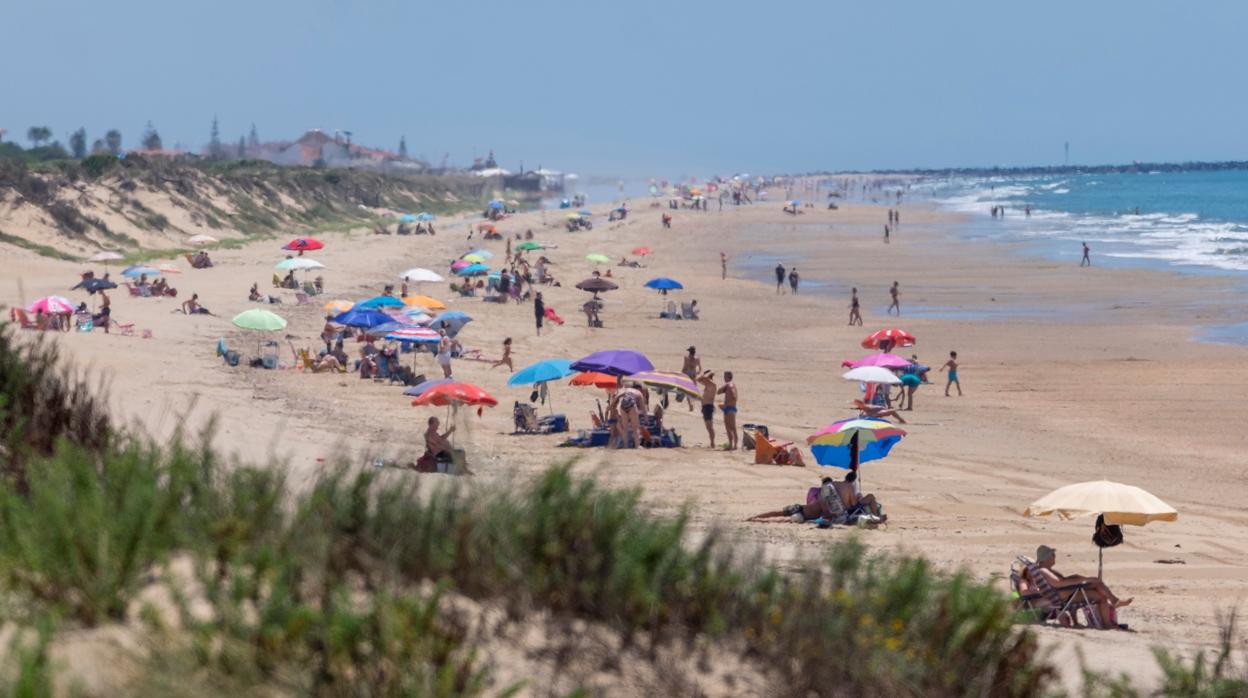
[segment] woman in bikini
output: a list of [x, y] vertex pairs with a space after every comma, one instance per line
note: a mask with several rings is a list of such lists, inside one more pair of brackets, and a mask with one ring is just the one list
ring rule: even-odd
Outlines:
[[511, 354], [512, 346], [512, 339], [508, 336], [503, 343], [503, 354], [501, 359], [492, 363], [491, 368], [497, 367], [505, 364], [509, 370], [514, 372], [514, 368]]

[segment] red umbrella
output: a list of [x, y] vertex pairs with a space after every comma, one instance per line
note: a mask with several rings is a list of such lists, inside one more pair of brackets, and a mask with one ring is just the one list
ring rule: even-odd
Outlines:
[[899, 347], [909, 347], [914, 345], [916, 340], [913, 335], [903, 330], [902, 329], [890, 329], [880, 330], [872, 334], [862, 341], [861, 347], [869, 349], [878, 349], [887, 344], [888, 348]]
[[296, 238], [287, 243], [282, 249], [290, 251], [306, 251], [319, 250], [323, 248], [324, 244], [320, 241], [314, 238]]
[[568, 383], [573, 386], [591, 386], [609, 390], [615, 390], [618, 386], [618, 378], [609, 374], [594, 372], [584, 372], [578, 374]]
[[642, 246], [644, 247], [637, 247], [632, 250], [632, 254], [642, 256], [649, 255], [652, 251], [650, 248]]
[[483, 406], [497, 406], [497, 400], [479, 387], [471, 384], [463, 383], [452, 383], [437, 386], [428, 390], [412, 401], [412, 406], [444, 406], [465, 404]]

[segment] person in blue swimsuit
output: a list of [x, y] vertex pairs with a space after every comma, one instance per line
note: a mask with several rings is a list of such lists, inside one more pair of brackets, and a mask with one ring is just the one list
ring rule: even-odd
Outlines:
[[962, 395], [958, 374], [957, 351], [950, 351], [950, 358], [941, 368], [942, 373], [948, 368], [948, 378], [945, 390], [945, 396], [948, 397], [950, 387], [956, 385], [959, 397]]

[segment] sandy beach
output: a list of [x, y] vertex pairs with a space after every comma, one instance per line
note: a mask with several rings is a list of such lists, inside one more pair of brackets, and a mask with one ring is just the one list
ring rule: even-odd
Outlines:
[[[1142, 486], [1180, 510], [1179, 521], [1126, 529], [1126, 543], [1105, 554], [1105, 578], [1119, 596], [1136, 599], [1121, 615], [1131, 632], [1042, 630], [1061, 657], [1082, 646], [1102, 669], [1117, 668], [1147, 680], [1156, 672], [1150, 646], [1195, 649], [1216, 640], [1218, 614], [1235, 606], [1248, 590], [1248, 520], [1244, 454], [1248, 348], [1195, 342], [1199, 327], [1232, 317], [1233, 277], [1075, 266], [1025, 256], [1009, 245], [952, 236], [963, 219], [919, 204], [901, 205], [903, 220], [887, 246], [881, 240], [886, 207], [858, 204], [785, 215], [775, 191], [769, 204], [675, 213], [672, 230], [662, 230], [659, 210], [638, 199], [622, 224], [596, 217], [594, 231], [569, 234], [558, 211], [517, 214], [498, 226], [508, 236], [532, 229], [563, 286], [540, 289], [566, 323], [535, 336], [531, 307], [452, 297], [443, 283], [420, 289], [475, 318], [459, 336], [464, 345], [497, 359], [505, 337], [513, 337], [516, 368], [544, 358], [575, 358], [599, 349], [628, 348], [646, 353], [660, 370], [679, 370], [686, 346], [695, 345], [706, 369], [734, 371], [742, 400], [739, 421], [767, 424], [775, 436], [798, 442], [828, 422], [849, 416], [857, 387], [840, 379], [841, 361], [865, 355], [858, 342], [875, 329], [903, 326], [919, 339], [911, 352], [936, 369], [956, 349], [965, 396], [945, 398], [940, 374], [918, 391], [905, 438], [888, 459], [863, 466], [864, 491], [875, 492], [890, 516], [887, 527], [858, 534], [872, 548], [920, 553], [944, 568], [1003, 581], [1012, 560], [1044, 543], [1058, 548], [1058, 569], [1090, 575], [1097, 569], [1091, 522], [1023, 519], [1027, 504], [1062, 484], [1103, 478]], [[227, 367], [213, 352], [219, 337], [250, 358], [258, 338], [229, 324], [230, 317], [251, 307], [246, 294], [252, 282], [284, 299], [271, 309], [288, 319], [293, 346], [317, 348], [327, 300], [370, 298], [410, 266], [444, 270], [452, 259], [479, 245], [460, 220], [439, 220], [437, 237], [376, 236], [361, 230], [323, 234], [326, 293], [311, 305], [296, 306], [293, 292], [268, 288], [281, 241], [266, 240], [212, 252], [215, 268], [195, 271], [179, 258], [178, 300], [135, 298], [113, 291], [113, 316], [152, 337], [69, 333], [54, 336], [65, 353], [105, 382], [118, 412], [161, 439], [178, 427], [194, 433], [215, 420], [215, 442], [242, 460], [282, 460], [298, 482], [340, 453], [369, 468], [365, 454], [415, 460], [426, 417], [443, 412], [411, 407], [399, 388], [343, 375]], [[745, 524], [747, 516], [797, 501], [831, 469], [753, 465], [752, 454], [709, 449], [700, 416], [673, 402], [667, 420], [685, 439], [680, 450], [556, 449], [560, 436], [512, 436], [511, 404], [530, 391], [506, 387], [507, 371], [482, 362], [456, 361], [455, 377], [485, 387], [501, 404], [480, 417], [462, 411], [455, 442], [466, 449], [476, 484], [523, 479], [553, 463], [576, 458], [579, 468], [617, 486], [639, 487], [656, 511], [674, 513], [687, 505], [697, 528], [725, 527], [746, 546], [761, 546], [779, 563], [819, 553], [853, 533], [793, 524]], [[0, 303], [13, 304], [68, 290], [85, 266], [7, 247], [0, 259]], [[572, 286], [596, 268], [584, 256], [597, 252], [617, 261], [641, 244], [653, 248], [642, 269], [608, 266], [621, 289], [605, 294], [604, 329], [589, 329], [579, 309], [587, 295]], [[678, 278], [686, 288], [666, 300], [699, 302], [701, 321], [659, 320], [660, 296], [642, 285], [656, 275]], [[552, 388], [553, 405], [580, 430], [601, 391], [562, 385]], [[800, 295], [776, 295], [770, 270], [777, 260], [799, 267], [804, 283]], [[194, 291], [215, 316], [186, 316], [172, 311]], [[865, 326], [846, 326], [850, 286], [862, 295]], [[900, 282], [902, 318], [885, 317], [890, 282]], [[440, 372], [428, 354], [418, 354], [416, 371], [434, 377]], [[730, 257], [729, 279], [720, 279], [719, 251]], [[447, 479], [395, 469], [387, 477]], [[281, 360], [292, 365], [291, 350], [282, 339]], [[503, 242], [485, 244], [501, 258]]]

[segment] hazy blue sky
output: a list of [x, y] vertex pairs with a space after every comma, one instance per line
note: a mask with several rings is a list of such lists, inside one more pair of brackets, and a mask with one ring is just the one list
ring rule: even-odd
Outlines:
[[120, 128], [131, 147], [150, 118], [169, 144], [202, 145], [215, 112], [227, 141], [235, 141], [255, 122], [263, 139], [292, 138], [308, 127], [352, 130], [358, 142], [394, 148], [405, 134], [412, 153], [463, 164], [492, 147], [505, 167], [542, 165], [594, 174], [666, 175], [925, 166], [1061, 163], [1063, 141], [1071, 141], [1072, 162], [1248, 158], [1244, 69], [1248, 64], [1248, 2], [891, 2], [571, 1], [231, 0], [8, 0], [0, 10], [0, 125], [18, 140], [32, 124], [47, 124], [61, 140], [81, 125], [93, 140], [110, 127]]

